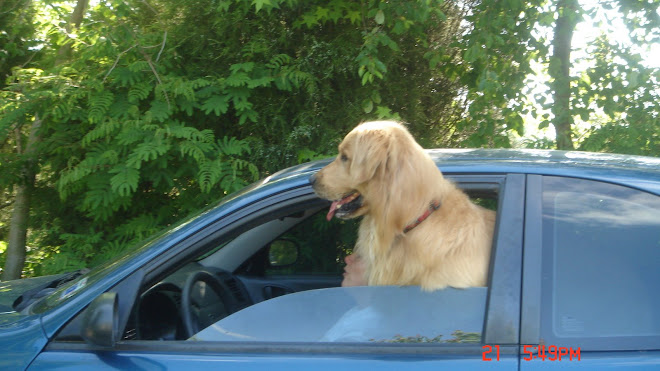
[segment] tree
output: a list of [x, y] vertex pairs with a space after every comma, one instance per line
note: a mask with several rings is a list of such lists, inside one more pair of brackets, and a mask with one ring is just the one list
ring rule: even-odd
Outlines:
[[[625, 43], [621, 42], [621, 37], [616, 38], [603, 34], [590, 46], [588, 53], [597, 57], [596, 61], [580, 76], [574, 89], [576, 112], [582, 119], [593, 123], [586, 132], [580, 144], [580, 149], [656, 156], [660, 155], [660, 89], [660, 67], [653, 65], [644, 57], [649, 46], [660, 41], [660, 2], [619, 1], [605, 6], [604, 9], [591, 9], [591, 13], [616, 11], [627, 30]], [[619, 36], [622, 30], [617, 29]]]
[[464, 97], [465, 107], [456, 132], [458, 145], [468, 147], [510, 147], [509, 137], [510, 131], [522, 135], [524, 131], [523, 119], [526, 96], [525, 91], [528, 76], [533, 72], [530, 65], [533, 59], [545, 56], [545, 47], [533, 32], [542, 13], [543, 0], [533, 1], [512, 0], [501, 2], [475, 1], [475, 5], [469, 5], [466, 18], [470, 25], [458, 43], [463, 52], [463, 61], [454, 63], [445, 73], [460, 79], [464, 87], [458, 97]]
[[[426, 147], [509, 147], [511, 132], [522, 133], [532, 61], [546, 61], [550, 45], [533, 30], [539, 25], [555, 25], [555, 9], [549, 11], [545, 0], [491, 2], [405, 1], [193, 0], [183, 3], [172, 0], [103, 0], [86, 9], [84, 0], [74, 4], [24, 0], [0, 4], [20, 7], [21, 11], [0, 13], [12, 25], [11, 32], [0, 33], [9, 53], [0, 53], [0, 71], [6, 78], [0, 91], [0, 183], [3, 205], [26, 205], [17, 192], [23, 184], [30, 199], [27, 242], [29, 246], [23, 271], [29, 275], [54, 273], [97, 264], [131, 248], [139, 241], [262, 176], [304, 161], [333, 155], [342, 136], [360, 121], [392, 117], [409, 123], [410, 130]], [[593, 47], [600, 63], [580, 77], [557, 62], [568, 58], [570, 37], [561, 43], [558, 29], [550, 69], [555, 73], [554, 90], [571, 97], [566, 110], [556, 107], [555, 120], [567, 112], [566, 132], [577, 132], [570, 120], [599, 119], [600, 126], [574, 138], [581, 149], [613, 146], [604, 129], [633, 127], [651, 140], [634, 144], [651, 152], [656, 145], [655, 71], [638, 66], [631, 54], [605, 40]], [[648, 19], [654, 14], [646, 3], [626, 2], [630, 21]], [[68, 14], [83, 14], [77, 28]], [[13, 250], [0, 257], [14, 259], [21, 256]], [[8, 220], [7, 207], [1, 207], [0, 220]], [[657, 31], [642, 21], [647, 36]], [[620, 58], [628, 60], [628, 67], [618, 63]], [[8, 233], [0, 225], [0, 238]]]
[[[437, 1], [423, 2], [337, 1], [326, 3], [287, 1], [198, 1], [182, 6], [180, 2], [166, 1], [106, 1], [88, 10], [77, 32], [63, 32], [56, 22], [44, 22], [39, 33], [48, 37], [41, 41], [40, 60], [13, 71], [9, 87], [2, 92], [6, 103], [0, 112], [0, 127], [5, 128], [19, 116], [25, 123], [41, 118], [41, 140], [37, 142], [39, 168], [33, 197], [51, 197], [51, 202], [33, 202], [33, 228], [40, 247], [30, 254], [41, 264], [27, 264], [31, 274], [51, 273], [99, 263], [170, 223], [257, 178], [257, 164], [264, 175], [282, 167], [336, 152], [336, 143], [346, 131], [361, 120], [382, 117], [401, 117], [428, 143], [437, 138], [425, 128], [432, 123], [440, 127], [455, 103], [453, 91], [460, 81], [444, 77], [442, 69], [460, 59], [460, 55], [448, 59], [428, 51], [447, 47], [460, 32], [457, 22], [443, 22], [454, 9]], [[62, 10], [51, 4], [46, 10], [57, 20]], [[2, 163], [4, 170], [19, 161]]]
[[[0, 183], [8, 182], [11, 177], [15, 182], [15, 188], [13, 206], [9, 224], [8, 242], [3, 279], [14, 279], [20, 277], [21, 271], [25, 258], [25, 246], [27, 231], [27, 222], [29, 210], [30, 195], [34, 181], [35, 172], [34, 168], [35, 144], [38, 139], [37, 132], [41, 125], [41, 121], [37, 119], [31, 123], [27, 140], [23, 141], [23, 134], [26, 130], [22, 128], [22, 124], [19, 119], [12, 126], [0, 131], [0, 139], [7, 142], [13, 135], [16, 153], [21, 159], [21, 165], [15, 169], [18, 173], [3, 178]], [[29, 23], [32, 19], [33, 11], [30, 1], [8, 1], [0, 4], [0, 23], [12, 26], [0, 34], [3, 44], [0, 60], [0, 87], [5, 87], [4, 81], [12, 68], [29, 60], [26, 50], [31, 44], [27, 41], [34, 30]], [[1, 164], [7, 156], [4, 152], [0, 158]]]
[[[577, 0], [558, 0], [550, 4], [552, 8], [549, 12], [543, 12], [538, 20], [539, 26], [552, 26], [553, 36], [551, 43], [553, 53], [549, 60], [548, 73], [551, 79], [552, 100], [539, 96], [537, 102], [550, 110], [553, 117], [542, 120], [540, 126], [544, 127], [552, 123], [555, 129], [555, 148], [569, 150], [576, 148], [585, 150], [657, 155], [656, 145], [657, 131], [658, 69], [644, 64], [642, 50], [658, 40], [660, 21], [657, 2], [631, 1], [619, 1], [603, 2], [596, 5], [585, 4], [583, 9]], [[593, 27], [602, 29], [602, 35], [581, 51], [584, 56], [577, 58], [574, 52], [573, 35], [579, 22], [591, 22]], [[612, 24], [620, 20], [627, 28], [628, 36], [626, 41], [620, 27]], [[585, 71], [579, 72], [572, 66], [576, 64], [589, 66]]]
[[[164, 198], [185, 199], [190, 187], [197, 187], [207, 194], [213, 190], [225, 193], [237, 189], [256, 176], [256, 167], [235, 157], [249, 150], [244, 142], [225, 137], [217, 141], [212, 133], [188, 127], [171, 115], [170, 93], [158, 89], [163, 83], [156, 61], [144, 44], [154, 34], [138, 35], [124, 25], [105, 28], [114, 15], [102, 3], [89, 14], [91, 27], [78, 27], [85, 4], [81, 0], [73, 13], [72, 26], [63, 32], [55, 22], [45, 22], [42, 32], [50, 37], [42, 42], [41, 59], [31, 61], [42, 68], [15, 68], [3, 95], [4, 104], [0, 113], [0, 128], [21, 127], [29, 136], [29, 152], [22, 144], [26, 139], [4, 141], [4, 148], [12, 147], [21, 150], [2, 161], [3, 170], [6, 174], [27, 173], [27, 177], [11, 180], [18, 190], [13, 204], [15, 212], [24, 218], [11, 221], [10, 228], [24, 234], [26, 216], [30, 209], [28, 196], [49, 197], [49, 202], [33, 202], [40, 220], [39, 242], [44, 245], [34, 252], [41, 264], [28, 267], [40, 274], [73, 269], [82, 266], [96, 264], [123, 250], [133, 242], [153, 233], [171, 221], [208, 201], [209, 197], [196, 198], [185, 207], [175, 202], [153, 209]], [[7, 251], [4, 279], [19, 277], [25, 250], [13, 238]], [[176, 164], [166, 171], [167, 163], [186, 162], [185, 158], [192, 158], [195, 166]], [[120, 2], [114, 9], [126, 15], [132, 10]], [[136, 50], [133, 55], [122, 55], [114, 47]], [[205, 81], [185, 81], [189, 85], [204, 86]], [[40, 166], [37, 177], [38, 187], [34, 184], [37, 160]], [[111, 40], [99, 42], [99, 35], [107, 35]], [[113, 45], [112, 39], [119, 41], [132, 46]], [[177, 83], [175, 76], [168, 83]], [[21, 193], [23, 184], [28, 192]]]
[[577, 0], [558, 0], [556, 4], [557, 19], [554, 28], [554, 36], [552, 42], [553, 54], [550, 60], [549, 73], [552, 81], [553, 99], [552, 112], [554, 116], [552, 123], [555, 129], [557, 149], [570, 150], [574, 149], [571, 132], [573, 123], [571, 104], [571, 77], [570, 73], [572, 40], [575, 28], [581, 17], [579, 4]]
[[[16, 186], [13, 212], [11, 217], [6, 260], [3, 272], [3, 279], [8, 280], [20, 278], [25, 260], [28, 223], [32, 193], [34, 188], [35, 178], [38, 171], [36, 158], [38, 157], [37, 149], [42, 123], [39, 113], [35, 113], [27, 131], [27, 138], [24, 143], [21, 124], [17, 122], [14, 130], [17, 156], [22, 157], [23, 164], [20, 169], [20, 179]], [[78, 0], [74, 11], [66, 27], [67, 34], [71, 34], [81, 25], [88, 0]], [[70, 48], [70, 43], [66, 43], [60, 49], [56, 65], [63, 63], [67, 59]]]
[[590, 68], [586, 70], [575, 88], [577, 98], [575, 104], [577, 113], [593, 123], [586, 132], [579, 146], [581, 150], [609, 152], [656, 156], [660, 155], [660, 90], [660, 70], [646, 65], [642, 58], [629, 47], [624, 47], [613, 43], [605, 37], [600, 37], [592, 47], [594, 53], [600, 56], [599, 60]]

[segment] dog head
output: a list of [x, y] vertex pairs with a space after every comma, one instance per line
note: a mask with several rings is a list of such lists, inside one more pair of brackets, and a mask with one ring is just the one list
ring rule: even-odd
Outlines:
[[[404, 126], [392, 121], [375, 121], [360, 124], [345, 137], [338, 147], [339, 153], [333, 161], [310, 178], [314, 190], [320, 197], [333, 202], [327, 216], [328, 220], [334, 216], [344, 219], [355, 218], [369, 213], [372, 207], [381, 207], [387, 200], [383, 199], [390, 196], [398, 184], [406, 181], [406, 169], [411, 169], [410, 163], [418, 160], [418, 153], [424, 153]], [[411, 188], [411, 192], [417, 191]]]

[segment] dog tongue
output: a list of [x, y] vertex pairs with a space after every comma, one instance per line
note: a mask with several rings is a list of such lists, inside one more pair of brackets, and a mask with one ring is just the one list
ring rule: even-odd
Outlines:
[[339, 208], [343, 205], [351, 202], [360, 196], [359, 192], [355, 192], [347, 196], [340, 200], [334, 201], [332, 203], [330, 207], [330, 209], [326, 217], [326, 218], [329, 222], [332, 219], [336, 212], [338, 208]]
[[329, 211], [326, 217], [327, 221], [330, 221], [333, 217], [336, 211], [338, 205], [340, 204], [341, 200], [340, 200], [332, 202]]

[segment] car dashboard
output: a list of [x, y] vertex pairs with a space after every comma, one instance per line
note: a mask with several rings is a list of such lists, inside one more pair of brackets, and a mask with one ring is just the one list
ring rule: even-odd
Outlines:
[[217, 292], [200, 280], [191, 286], [190, 297], [194, 319], [202, 328], [254, 303], [253, 302], [243, 284], [229, 272], [217, 269], [212, 270], [195, 263], [191, 263], [176, 273], [157, 283], [142, 293], [130, 317], [129, 322], [123, 337], [124, 340], [184, 340], [189, 337], [184, 327], [183, 301], [184, 288], [189, 278], [197, 272], [201, 271], [210, 273], [226, 290], [222, 293]]

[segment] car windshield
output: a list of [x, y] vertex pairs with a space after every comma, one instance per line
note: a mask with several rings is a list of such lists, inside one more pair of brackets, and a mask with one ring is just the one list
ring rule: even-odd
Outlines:
[[[34, 313], [41, 313], [58, 304], [62, 301], [75, 295], [92, 282], [102, 277], [108, 272], [120, 266], [124, 262], [139, 254], [153, 246], [166, 237], [180, 231], [190, 225], [193, 225], [204, 214], [227, 207], [231, 207], [232, 202], [241, 196], [250, 192], [264, 183], [264, 181], [260, 180], [246, 187], [223, 198], [216, 204], [211, 204], [206, 208], [195, 212], [183, 219], [178, 223], [153, 235], [140, 243], [136, 247], [123, 255], [92, 268], [91, 270], [82, 270], [83, 274], [76, 275], [73, 279], [59, 285], [56, 288], [34, 298], [29, 304], [34, 304], [29, 310]], [[214, 252], [223, 247], [219, 246]]]

